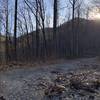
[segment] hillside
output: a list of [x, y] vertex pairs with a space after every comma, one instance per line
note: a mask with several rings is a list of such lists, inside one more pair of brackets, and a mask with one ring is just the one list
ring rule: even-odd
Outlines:
[[[100, 21], [98, 20], [90, 20], [80, 19], [79, 26], [78, 28], [77, 26], [77, 17], [75, 20], [75, 27], [74, 31], [76, 35], [78, 33], [79, 49], [80, 52], [81, 50], [81, 55], [98, 55], [100, 50]], [[68, 45], [70, 45], [70, 39], [71, 39], [70, 35], [72, 31], [71, 30], [72, 25], [71, 27], [71, 21], [70, 21], [68, 22], [67, 22], [61, 25], [59, 29], [59, 37], [61, 40], [60, 39], [61, 43], [61, 47], [63, 45], [68, 48], [69, 48]], [[61, 41], [62, 40], [64, 41]]]
[[[76, 33], [74, 33], [75, 35], [78, 34], [78, 43], [79, 55], [82, 56], [95, 56], [99, 55], [100, 49], [100, 21], [98, 20], [87, 20], [80, 18], [79, 24], [79, 28], [77, 25], [78, 21], [77, 23], [77, 17], [75, 20], [75, 27], [74, 32]], [[58, 57], [69, 57], [70, 55], [70, 41], [72, 37], [71, 36], [72, 31], [71, 27], [72, 27], [71, 21], [72, 23], [71, 19], [70, 21], [64, 23], [58, 27], [57, 32], [57, 51]], [[26, 34], [18, 37], [17, 39], [18, 41], [17, 46], [18, 44], [18, 54], [20, 57], [20, 54], [23, 60], [23, 55], [28, 53], [30, 55], [32, 55], [32, 51], [34, 51], [34, 53], [33, 55], [37, 54], [36, 53], [36, 33], [35, 31], [30, 33], [29, 32], [29, 37], [28, 37], [29, 39], [30, 47], [31, 48], [27, 47], [27, 36]], [[46, 36], [47, 47], [48, 55], [49, 57], [53, 55], [54, 55], [53, 46], [53, 29], [51, 28], [45, 28]], [[43, 54], [44, 49], [43, 46], [43, 35], [40, 29], [39, 37], [40, 35], [39, 40], [39, 48], [40, 56], [44, 55]], [[4, 36], [3, 37], [3, 41], [5, 41]], [[73, 47], [76, 48], [76, 47], [77, 46]], [[32, 40], [33, 37], [33, 42]], [[30, 56], [29, 58], [31, 58]], [[29, 52], [28, 51], [29, 49]]]

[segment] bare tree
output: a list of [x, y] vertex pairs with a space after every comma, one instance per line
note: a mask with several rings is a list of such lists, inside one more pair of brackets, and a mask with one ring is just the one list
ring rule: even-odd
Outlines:
[[39, 13], [38, 15], [39, 9], [38, 0], [36, 0], [36, 56], [38, 59], [39, 55]]
[[44, 0], [35, 0], [35, 2], [27, 1], [29, 0], [24, 0], [26, 4], [34, 15], [36, 19], [36, 55], [38, 58], [39, 54], [38, 56], [39, 52], [39, 39], [40, 41], [39, 36], [39, 28], [43, 29], [42, 30], [43, 38], [43, 45], [44, 51], [41, 51], [45, 53], [42, 55], [46, 56], [47, 48], [46, 44], [47, 46], [46, 41], [45, 28], [45, 11]]
[[43, 42], [44, 54], [43, 54], [45, 58], [47, 54], [47, 44], [45, 30], [45, 11], [44, 0], [40, 0], [38, 1], [39, 5], [39, 15], [41, 19], [42, 25], [42, 30], [43, 38]]
[[8, 6], [9, 4], [8, 0], [3, 0], [5, 1], [2, 0], [1, 2], [2, 6], [1, 11], [2, 15], [1, 19], [1, 23], [4, 23], [5, 37], [6, 37], [5, 44], [5, 52], [6, 62], [10, 61], [9, 60], [9, 35], [8, 28], [9, 28], [8, 24], [10, 24], [8, 22], [9, 18], [8, 20], [9, 16], [9, 10]]
[[[75, 40], [76, 42], [75, 37], [75, 24], [74, 26], [75, 22], [75, 11], [77, 7], [79, 7], [79, 3], [78, 5], [79, 0], [69, 0], [70, 3], [72, 8], [72, 27], [71, 40], [71, 45], [70, 43], [71, 47], [71, 55], [72, 57], [76, 55], [76, 49], [75, 42], [76, 44]], [[78, 8], [78, 9], [79, 9], [80, 8]], [[78, 12], [78, 14], [79, 14], [79, 13]]]
[[9, 57], [9, 45], [8, 34], [9, 36], [8, 29], [8, 0], [4, 1], [6, 2], [6, 8], [5, 6], [6, 10], [5, 8], [6, 16], [6, 60], [8, 63]]
[[25, 28], [26, 32], [25, 30], [26, 34], [26, 57], [27, 59], [25, 60], [29, 60], [29, 57], [31, 53], [30, 52], [30, 43], [29, 39], [30, 41], [29, 36], [29, 30], [28, 23], [27, 19], [28, 21], [26, 14], [27, 16], [27, 11], [24, 5], [24, 8], [20, 8], [20, 15], [23, 19]]
[[57, 28], [58, 16], [58, 0], [54, 0], [53, 13], [53, 47], [56, 54], [57, 47], [56, 49], [57, 45], [57, 41], [56, 39], [57, 33]]
[[82, 12], [81, 8], [83, 1], [82, 0], [78, 0], [77, 3], [76, 11], [77, 15], [77, 24], [76, 29], [77, 27], [76, 31], [75, 40], [75, 48], [76, 46], [75, 51], [75, 56], [78, 57], [79, 55], [79, 39], [80, 25], [80, 20], [81, 12]]
[[[23, 38], [19, 38], [18, 43], [19, 54], [18, 57], [19, 60], [24, 61], [26, 60], [25, 49], [25, 38], [21, 37]], [[22, 19], [21, 21], [18, 17], [18, 30], [20, 34], [20, 36], [24, 36], [25, 35], [23, 25]], [[23, 58], [24, 58], [24, 59], [23, 60]]]
[[15, 9], [14, 22], [14, 59], [16, 62], [17, 58], [17, 12], [18, 4], [18, 0], [15, 0]]
[[[40, 41], [39, 36], [39, 28], [40, 24], [39, 17], [39, 5], [38, 0], [36, 0], [33, 2], [32, 2], [28, 0], [24, 0], [25, 3], [31, 12], [35, 17], [36, 23], [36, 51], [35, 49], [36, 53], [36, 56], [38, 59], [39, 55], [39, 39]], [[32, 41], [33, 41], [33, 40], [32, 39]], [[33, 51], [33, 50], [32, 49], [32, 51]]]

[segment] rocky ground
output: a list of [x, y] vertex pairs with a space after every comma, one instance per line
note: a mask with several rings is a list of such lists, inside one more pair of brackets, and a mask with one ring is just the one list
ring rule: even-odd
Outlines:
[[32, 68], [24, 68], [14, 69], [11, 71], [0, 72], [0, 100], [100, 100], [100, 66], [99, 59], [97, 58], [82, 58], [84, 59], [70, 60], [66, 60], [66, 62], [61, 64], [56, 64], [45, 66], [38, 67]]

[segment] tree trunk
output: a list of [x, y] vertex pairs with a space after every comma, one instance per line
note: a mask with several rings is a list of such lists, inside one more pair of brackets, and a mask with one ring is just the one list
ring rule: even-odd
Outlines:
[[15, 0], [15, 9], [14, 22], [14, 60], [17, 61], [17, 12], [18, 0]]
[[56, 41], [57, 37], [56, 38], [57, 34], [57, 21], [58, 17], [57, 19], [58, 15], [58, 0], [54, 0], [54, 9], [53, 22], [53, 43], [54, 53], [56, 57], [57, 55], [56, 54], [57, 50], [56, 46], [57, 48], [57, 39]]

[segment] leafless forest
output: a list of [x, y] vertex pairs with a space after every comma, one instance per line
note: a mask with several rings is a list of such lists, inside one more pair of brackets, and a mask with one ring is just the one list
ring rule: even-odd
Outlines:
[[[2, 59], [6, 62], [19, 61], [30, 62], [34, 62], [37, 60], [43, 60], [43, 61], [52, 59], [67, 58], [75, 58], [87, 56], [95, 56], [99, 55], [100, 46], [99, 33], [100, 29], [99, 28], [99, 20], [97, 21], [92, 20], [96, 15], [93, 16], [91, 13], [97, 14], [100, 13], [92, 10], [99, 10], [99, 1], [91, 1], [88, 3], [82, 0], [64, 0], [66, 1], [65, 5], [63, 0], [59, 1], [60, 0], [52, 0], [48, 1], [44, 0], [14, 0], [16, 1], [10, 0], [1, 0], [0, 3], [0, 28], [1, 38], [0, 42], [1, 46], [1, 61], [2, 63]], [[61, 16], [62, 11], [64, 13], [62, 21]], [[51, 12], [49, 12], [48, 8], [49, 10], [50, 8]], [[49, 5], [50, 7], [47, 6]], [[94, 19], [97, 20], [96, 18]]]
[[100, 0], [0, 0], [0, 100], [100, 100]]

